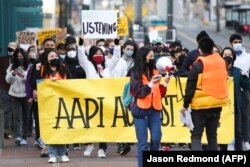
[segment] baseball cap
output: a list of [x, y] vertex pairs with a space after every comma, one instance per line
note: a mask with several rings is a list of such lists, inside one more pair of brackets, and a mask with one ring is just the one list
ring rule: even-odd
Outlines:
[[14, 51], [17, 47], [17, 44], [14, 42], [9, 42], [8, 47], [8, 48], [12, 48]]

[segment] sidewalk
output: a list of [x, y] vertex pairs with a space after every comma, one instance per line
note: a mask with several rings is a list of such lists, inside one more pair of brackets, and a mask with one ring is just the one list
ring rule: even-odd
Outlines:
[[40, 155], [41, 150], [38, 149], [33, 146], [34, 141], [33, 138], [28, 138], [28, 145], [24, 146], [16, 146], [13, 139], [5, 140], [4, 148], [1, 150], [0, 148], [0, 167], [45, 167], [103, 167], [113, 167], [117, 166], [122, 167], [137, 167], [136, 146], [131, 146], [131, 150], [128, 154], [124, 156], [120, 156], [116, 151], [117, 145], [114, 143], [108, 143], [107, 158], [97, 158], [98, 144], [95, 144], [95, 149], [92, 153], [91, 157], [83, 157], [83, 152], [84, 146], [82, 146], [82, 150], [73, 150], [72, 145], [70, 145], [69, 154], [70, 162], [67, 163], [51, 164], [48, 163], [48, 158], [41, 158]]
[[[207, 24], [202, 23], [202, 21], [196, 18], [192, 19], [194, 20], [189, 21], [182, 19], [176, 19], [174, 22], [174, 24], [177, 28], [177, 33], [180, 32], [179, 35], [182, 33], [187, 36], [193, 39], [193, 41], [192, 42], [196, 44], [195, 36], [202, 30], [205, 30], [210, 36], [213, 39], [223, 47], [228, 46], [230, 46], [229, 39], [231, 34], [232, 34], [236, 33], [234, 29], [225, 28], [225, 21], [223, 20], [220, 21], [220, 32], [217, 32], [216, 29], [216, 25], [217, 27], [216, 21], [212, 21]], [[249, 35], [245, 34], [239, 34], [242, 36], [243, 44], [247, 52], [250, 52], [250, 40]], [[190, 32], [188, 34], [188, 31], [192, 31]]]

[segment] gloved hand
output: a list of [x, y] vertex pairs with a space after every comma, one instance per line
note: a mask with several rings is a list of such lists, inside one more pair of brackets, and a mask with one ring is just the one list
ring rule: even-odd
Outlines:
[[84, 41], [82, 36], [79, 36], [79, 46], [82, 46], [84, 43]]
[[115, 45], [119, 45], [119, 43], [120, 39], [116, 38], [115, 39], [114, 41]]

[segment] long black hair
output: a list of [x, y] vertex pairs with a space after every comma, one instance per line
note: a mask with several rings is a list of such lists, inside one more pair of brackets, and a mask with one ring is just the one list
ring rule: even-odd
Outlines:
[[153, 67], [149, 67], [147, 64], [146, 60], [146, 56], [148, 55], [150, 51], [154, 51], [153, 50], [147, 47], [143, 47], [139, 49], [136, 56], [135, 61], [134, 68], [133, 66], [133, 71], [135, 72], [141, 76], [144, 74], [148, 79], [149, 81], [153, 75], [153, 69], [154, 69]]
[[28, 67], [29, 61], [28, 63], [28, 58], [26, 52], [25, 53], [24, 49], [20, 48], [17, 48], [14, 53], [13, 56], [12, 70], [13, 70], [19, 67], [20, 65], [18, 61], [18, 54], [21, 53], [23, 57], [23, 69], [26, 71]]
[[[46, 76], [51, 74], [52, 72], [52, 71], [49, 65], [48, 61], [48, 57], [49, 53], [54, 52], [58, 55], [57, 50], [53, 48], [46, 48], [43, 56], [44, 56], [44, 60], [43, 65], [44, 63], [44, 68], [42, 74], [42, 78], [46, 78]], [[62, 78], [64, 78], [66, 74], [66, 69], [64, 64], [63, 66], [63, 64], [60, 60], [59, 58], [59, 64], [57, 65], [57, 69], [56, 69], [59, 74]]]
[[98, 52], [96, 51], [100, 50], [103, 56], [104, 61], [101, 63], [102, 67], [105, 68], [105, 57], [103, 52], [101, 48], [98, 47], [93, 45], [93, 47], [92, 45], [89, 51], [89, 54], [88, 59], [94, 66], [96, 70], [97, 72], [98, 70], [97, 65], [93, 60], [93, 56]]

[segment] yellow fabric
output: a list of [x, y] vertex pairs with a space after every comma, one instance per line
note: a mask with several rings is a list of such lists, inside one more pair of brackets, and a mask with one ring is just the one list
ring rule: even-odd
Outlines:
[[[124, 86], [129, 80], [129, 78], [103, 78], [101, 79], [81, 79], [59, 80], [54, 82], [50, 80], [45, 80], [37, 84], [38, 90], [38, 96], [39, 118], [41, 138], [43, 139], [46, 144], [61, 144], [111, 142], [136, 142], [135, 128], [133, 124], [133, 118], [130, 111], [123, 107], [121, 98]], [[182, 107], [184, 101], [178, 101], [181, 99], [181, 95], [179, 85], [176, 85], [176, 81], [173, 77], [168, 85], [168, 91], [166, 96], [162, 98], [162, 118], [162, 142], [177, 143], [186, 143], [190, 142], [190, 132], [188, 128], [183, 126], [180, 120], [180, 115], [179, 111]], [[220, 126], [218, 129], [218, 143], [223, 144], [231, 143], [234, 136], [234, 104], [233, 83], [231, 77], [228, 84], [231, 103], [224, 107], [221, 113]], [[186, 82], [186, 78], [181, 78], [181, 82], [182, 88], [185, 88]], [[57, 129], [56, 127], [59, 111], [62, 118], [59, 121]], [[207, 143], [206, 136], [204, 133], [202, 140], [202, 143]], [[73, 128], [69, 128], [69, 123], [72, 124]], [[78, 116], [78, 118], [74, 118], [74, 116]], [[84, 120], [80, 118], [84, 116]], [[68, 114], [67, 118], [66, 110]]]
[[230, 102], [230, 100], [228, 96], [227, 77], [228, 79], [225, 62], [218, 53], [214, 53], [214, 54], [209, 56], [203, 57], [202, 56], [198, 57], [197, 61], [201, 60], [203, 64], [203, 70], [202, 74], [199, 74], [195, 93], [191, 103], [191, 108], [194, 109], [205, 109], [213, 107], [222, 107], [226, 105]]
[[[162, 108], [161, 97], [161, 93], [159, 88], [160, 84], [158, 82], [156, 85], [155, 83], [152, 89], [151, 87], [151, 93], [145, 97], [143, 98], [138, 98], [137, 100], [137, 104], [139, 108], [146, 109], [151, 108], [149, 107], [153, 106], [153, 108], [157, 110], [161, 110]], [[150, 83], [145, 75], [142, 75], [142, 81], [143, 85], [146, 85]], [[160, 73], [156, 70], [154, 70], [153, 73], [155, 75], [159, 74]]]
[[[194, 96], [192, 100], [191, 107], [193, 109], [205, 109], [218, 107], [222, 107], [227, 105], [230, 101], [230, 99], [228, 95], [226, 98], [220, 99], [213, 97], [207, 94], [203, 91], [198, 88], [195, 92]], [[198, 82], [197, 85], [201, 86], [201, 73], [198, 78]]]

